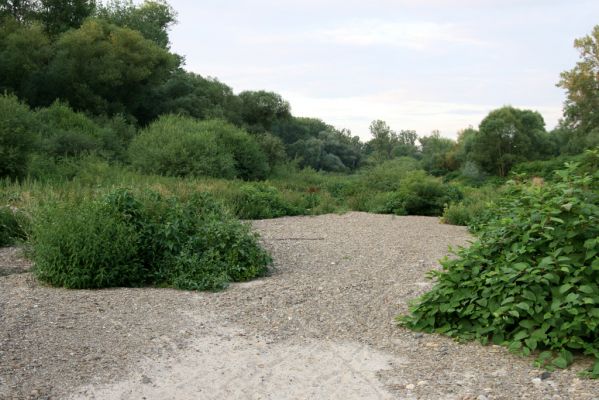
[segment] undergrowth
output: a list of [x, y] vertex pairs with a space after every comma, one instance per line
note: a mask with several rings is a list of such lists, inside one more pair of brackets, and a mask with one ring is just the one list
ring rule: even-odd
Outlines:
[[573, 360], [574, 354], [578, 352], [594, 357], [596, 361], [588, 375], [595, 378], [599, 377], [599, 262], [599, 172], [583, 174], [575, 173], [577, 165], [569, 165], [567, 169], [558, 171], [555, 182], [537, 186], [526, 183], [512, 183], [480, 230], [478, 240], [469, 247], [457, 251], [457, 258], [442, 261], [443, 270], [430, 272], [438, 281], [431, 291], [423, 295], [411, 308], [411, 314], [399, 317], [400, 323], [415, 330], [440, 333], [464, 340], [478, 340], [484, 344], [491, 342], [509, 347], [513, 351], [524, 355], [537, 354], [537, 366], [566, 368]]
[[193, 194], [188, 198], [166, 197], [155, 192], [136, 194], [129, 190], [116, 189], [98, 199], [78, 198], [50, 201], [40, 206], [34, 219], [31, 238], [32, 255], [36, 265], [35, 272], [39, 279], [52, 285], [70, 288], [93, 288], [152, 285], [199, 290], [216, 290], [225, 288], [231, 281], [244, 281], [265, 274], [271, 257], [258, 245], [256, 236], [244, 225], [231, 216], [208, 194]]

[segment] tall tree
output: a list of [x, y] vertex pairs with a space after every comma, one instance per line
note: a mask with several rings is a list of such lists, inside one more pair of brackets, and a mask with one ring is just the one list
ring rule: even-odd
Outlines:
[[561, 74], [561, 79], [558, 85], [566, 90], [566, 99], [564, 107], [564, 119], [562, 123], [563, 127], [569, 129], [572, 133], [570, 146], [575, 151], [581, 151], [585, 148], [599, 145], [599, 25], [594, 27], [591, 34], [575, 40], [574, 47], [580, 52], [580, 60], [572, 70], [566, 71]]
[[38, 10], [39, 5], [38, 1], [34, 0], [0, 0], [0, 20], [9, 17], [19, 22], [24, 22], [29, 21], [34, 18]]
[[481, 123], [478, 131], [471, 139], [471, 151], [468, 155], [469, 159], [475, 162], [488, 172], [500, 176], [506, 176], [512, 166], [518, 162], [541, 158], [547, 151], [547, 137], [542, 116], [537, 112], [529, 110], [522, 110], [506, 106], [489, 113]]
[[96, 13], [97, 16], [119, 26], [128, 28], [139, 31], [145, 38], [153, 41], [160, 46], [167, 49], [169, 45], [168, 29], [176, 22], [176, 11], [164, 0], [146, 1], [138, 5], [134, 4], [131, 0], [112, 0], [109, 2], [98, 6]]
[[72, 28], [78, 28], [83, 22], [87, 18], [94, 12], [96, 5], [95, 0], [40, 0], [40, 5], [38, 13], [38, 18], [44, 25], [48, 34], [55, 35], [64, 32]]
[[97, 18], [86, 21], [79, 29], [69, 31], [60, 36], [55, 45], [55, 53], [48, 67], [46, 95], [50, 102], [57, 98], [67, 101], [76, 110], [83, 110], [96, 114], [112, 114], [123, 113], [133, 115], [143, 123], [148, 121], [147, 103], [153, 99], [152, 93], [167, 80], [178, 65], [179, 58], [142, 36], [139, 32], [119, 27]]
[[255, 133], [260, 133], [270, 131], [274, 123], [279, 120], [285, 120], [291, 118], [290, 107], [289, 103], [282, 98], [279, 94], [273, 92], [261, 91], [244, 91], [238, 95], [240, 102], [240, 106], [239, 114], [243, 122], [244, 127], [250, 132]]

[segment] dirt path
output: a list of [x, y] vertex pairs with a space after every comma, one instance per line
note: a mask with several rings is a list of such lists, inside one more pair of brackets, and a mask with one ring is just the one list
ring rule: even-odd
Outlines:
[[[394, 399], [515, 399], [588, 399], [599, 398], [599, 382], [579, 379], [575, 375], [585, 364], [584, 360], [571, 370], [546, 374], [531, 367], [532, 359], [519, 358], [498, 347], [456, 343], [442, 336], [418, 334], [395, 326], [394, 316], [407, 310], [407, 302], [431, 286], [424, 276], [447, 251], [447, 245], [465, 245], [469, 237], [464, 228], [439, 224], [436, 218], [385, 216], [351, 212], [341, 216], [297, 217], [253, 222], [275, 259], [275, 269], [271, 277], [236, 285], [221, 293], [197, 293], [160, 289], [116, 289], [96, 291], [72, 291], [39, 286], [28, 273], [0, 277], [0, 398], [153, 399]], [[0, 251], [0, 271], [8, 263]]]

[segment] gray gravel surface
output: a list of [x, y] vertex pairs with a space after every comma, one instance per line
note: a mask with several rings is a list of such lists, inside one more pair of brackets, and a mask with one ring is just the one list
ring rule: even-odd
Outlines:
[[[241, 359], [232, 357], [231, 353], [252, 349], [293, 349], [284, 362], [263, 366], [258, 359], [251, 369], [293, 369], [293, 357], [300, 357], [303, 348], [319, 368], [309, 374], [298, 369], [297, 374], [305, 382], [306, 392], [295, 383], [294, 390], [279, 398], [341, 398], [340, 392], [320, 392], [315, 389], [335, 385], [335, 378], [318, 359], [328, 360], [331, 347], [342, 354], [354, 380], [369, 385], [370, 391], [355, 391], [355, 398], [448, 399], [599, 399], [599, 382], [577, 378], [576, 372], [589, 365], [589, 359], [581, 359], [570, 369], [549, 374], [531, 367], [533, 359], [517, 357], [496, 346], [482, 346], [475, 343], [460, 344], [441, 336], [416, 333], [396, 326], [394, 316], [406, 312], [408, 302], [431, 287], [425, 272], [438, 267], [437, 260], [447, 254], [448, 246], [466, 245], [471, 238], [464, 228], [440, 224], [436, 218], [349, 213], [314, 217], [292, 217], [251, 222], [275, 260], [271, 276], [255, 281], [234, 285], [221, 293], [200, 293], [151, 288], [80, 291], [51, 288], [39, 285], [29, 272], [0, 276], [0, 399], [63, 398], [73, 395], [83, 398], [104, 398], [94, 388], [135, 377], [138, 386], [151, 386], [159, 377], [141, 375], [142, 366], [168, 359], [175, 363], [190, 352], [204, 354], [206, 367], [228, 363], [227, 379], [214, 384], [233, 398], [253, 398], [257, 385], [250, 377], [259, 376], [237, 364]], [[26, 264], [15, 249], [0, 249], [0, 271], [22, 272]], [[221, 353], [210, 350], [210, 342], [219, 347]], [[282, 390], [279, 382], [271, 383], [273, 390]], [[259, 398], [278, 398], [266, 392]], [[268, 382], [268, 375], [260, 375], [262, 382]], [[208, 394], [196, 398], [219, 398]], [[380, 359], [385, 359], [386, 367], [380, 367]], [[371, 372], [375, 381], [366, 377]]]

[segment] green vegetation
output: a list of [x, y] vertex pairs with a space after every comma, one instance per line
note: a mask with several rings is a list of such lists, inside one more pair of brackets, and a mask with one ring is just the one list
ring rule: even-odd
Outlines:
[[34, 217], [31, 235], [32, 257], [36, 264], [35, 272], [38, 278], [50, 284], [70, 288], [94, 288], [149, 285], [170, 286], [183, 289], [206, 290], [223, 289], [230, 281], [242, 281], [266, 274], [270, 258], [257, 244], [257, 238], [249, 232], [249, 228], [234, 220], [211, 197], [201, 193], [183, 201], [175, 197], [164, 197], [154, 191], [138, 195], [126, 190], [113, 190], [100, 199], [76, 198], [59, 201], [51, 201], [41, 206]]
[[496, 202], [479, 232], [478, 240], [468, 248], [459, 250], [456, 259], [446, 259], [443, 263], [443, 271], [433, 271], [431, 275], [437, 279], [435, 287], [420, 298], [411, 309], [411, 314], [400, 318], [401, 323], [415, 330], [441, 333], [461, 339], [495, 343], [507, 346], [513, 351], [526, 355], [539, 350], [546, 350], [538, 354], [538, 365], [564, 368], [572, 362], [574, 351], [593, 356], [597, 360], [590, 374], [599, 378], [599, 340], [595, 332], [599, 326], [599, 240], [599, 173], [581, 175], [576, 172], [576, 164], [570, 164], [568, 169], [557, 171], [557, 181], [541, 185], [532, 185], [528, 182], [508, 184], [507, 192]]

